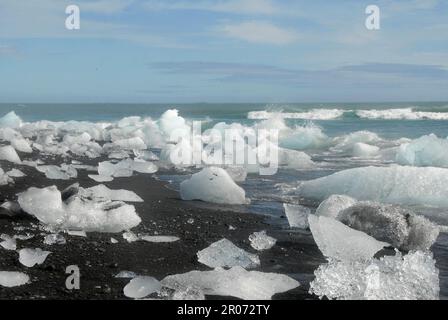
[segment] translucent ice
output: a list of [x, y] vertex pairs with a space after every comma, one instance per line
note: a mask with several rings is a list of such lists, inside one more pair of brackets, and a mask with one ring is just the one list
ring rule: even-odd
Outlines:
[[113, 180], [114, 178], [110, 176], [100, 175], [88, 175], [88, 177], [96, 181], [97, 182], [109, 182]]
[[40, 172], [44, 173], [45, 175], [48, 179], [61, 180], [67, 180], [78, 177], [77, 176], [77, 170], [71, 165], [62, 164], [60, 167], [55, 165], [51, 165], [37, 166], [36, 169]]
[[14, 287], [23, 285], [28, 283], [30, 279], [29, 280], [29, 276], [21, 272], [0, 271], [0, 286], [5, 287]]
[[323, 200], [334, 194], [344, 194], [360, 200], [370, 200], [395, 204], [428, 205], [439, 207], [448, 207], [448, 169], [440, 168], [429, 168], [392, 166], [390, 167], [367, 167], [344, 170], [329, 176], [305, 182], [298, 189], [299, 194], [303, 197], [319, 200]]
[[17, 169], [13, 169], [5, 173], [10, 177], [22, 177], [26, 176], [23, 172]]
[[271, 237], [266, 234], [266, 231], [262, 231], [260, 232], [255, 232], [249, 236], [249, 240], [252, 248], [253, 248], [258, 251], [268, 250], [272, 248], [276, 243], [277, 241], [275, 238]]
[[299, 205], [288, 204], [284, 203], [283, 205], [286, 216], [288, 220], [289, 225], [293, 228], [306, 229], [309, 227], [308, 219], [308, 215], [312, 214], [309, 208]]
[[144, 241], [158, 243], [164, 243], [175, 242], [179, 240], [179, 238], [174, 236], [153, 236], [143, 235], [139, 237], [139, 239]]
[[191, 178], [184, 181], [180, 185], [180, 195], [183, 200], [200, 200], [213, 203], [226, 204], [246, 204], [247, 202], [244, 190], [236, 184], [225, 170], [217, 167], [210, 167], [204, 169], [200, 172], [192, 175]]
[[11, 162], [20, 164], [21, 162], [20, 158], [17, 153], [15, 149], [11, 146], [10, 145], [8, 146], [4, 146], [0, 147], [0, 160], [5, 160]]
[[190, 287], [194, 287], [201, 290], [206, 295], [230, 296], [246, 300], [270, 300], [274, 294], [288, 291], [300, 286], [299, 282], [287, 276], [274, 273], [266, 273], [254, 271], [247, 271], [241, 267], [234, 267], [229, 270], [218, 268], [212, 271], [193, 271], [183, 274], [174, 275], [168, 276], [161, 281], [163, 285], [175, 290], [185, 290]]
[[11, 145], [15, 150], [26, 153], [30, 153], [33, 151], [28, 141], [22, 138], [15, 138], [11, 140]]
[[249, 253], [242, 249], [236, 246], [230, 241], [226, 239], [222, 239], [212, 244], [207, 248], [202, 250], [197, 253], [198, 261], [212, 268], [221, 267], [229, 267], [240, 266], [247, 269], [252, 268], [259, 266], [260, 262], [259, 258], [257, 255]]
[[363, 262], [351, 262], [331, 261], [327, 264], [320, 266], [315, 272], [316, 279], [310, 284], [310, 291], [321, 298], [325, 296], [330, 299], [353, 300], [430, 300], [439, 299], [439, 273], [431, 253], [416, 251], [403, 257], [398, 251], [395, 256], [386, 256], [380, 259], [374, 259]]
[[350, 197], [343, 195], [332, 195], [322, 202], [316, 210], [315, 214], [319, 216], [324, 216], [336, 219], [338, 219], [341, 211], [354, 205], [357, 201]]
[[47, 251], [44, 251], [39, 248], [34, 249], [28, 248], [24, 248], [19, 251], [19, 262], [25, 266], [28, 267], [32, 267], [36, 265], [37, 264], [43, 264], [47, 257], [51, 252]]
[[334, 219], [321, 216], [309, 215], [309, 221], [310, 227], [314, 240], [325, 257], [336, 259], [342, 261], [365, 261], [371, 258], [379, 251], [385, 247], [389, 246], [387, 243], [378, 241], [364, 233], [350, 228], [338, 221]]
[[424, 136], [411, 142], [401, 145], [397, 153], [396, 158], [397, 162], [402, 165], [421, 166], [448, 167], [448, 139], [442, 139], [432, 134], [430, 135]]
[[139, 276], [132, 279], [124, 288], [124, 295], [129, 298], [139, 299], [144, 298], [153, 293], [160, 291], [161, 287], [160, 282], [156, 279], [152, 277], [143, 276]]
[[101, 184], [93, 187], [88, 188], [84, 189], [85, 188], [80, 188], [80, 192], [82, 196], [86, 197], [90, 197], [94, 199], [97, 198], [103, 198], [109, 200], [119, 201], [132, 202], [143, 202], [143, 199], [134, 192], [132, 191], [121, 189], [110, 189], [106, 186]]

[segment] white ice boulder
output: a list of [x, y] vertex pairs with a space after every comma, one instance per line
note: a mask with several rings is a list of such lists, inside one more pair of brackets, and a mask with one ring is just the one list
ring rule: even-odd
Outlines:
[[26, 248], [19, 250], [19, 262], [23, 265], [27, 267], [32, 267], [36, 265], [37, 264], [43, 264], [47, 257], [51, 252], [47, 251], [43, 251], [43, 250], [39, 248], [33, 249], [29, 248]]
[[390, 246], [387, 243], [378, 241], [372, 237], [362, 232], [352, 229], [340, 222], [334, 219], [321, 216], [309, 215], [309, 224], [314, 239], [317, 245], [324, 256], [330, 259], [336, 259], [342, 261], [365, 261], [371, 259], [376, 253], [384, 248]]
[[343, 195], [332, 195], [322, 202], [320, 204], [316, 210], [315, 214], [319, 216], [324, 216], [336, 219], [338, 219], [340, 212], [356, 204], [357, 200], [347, 196]]
[[241, 267], [234, 267], [229, 270], [225, 270], [220, 268], [210, 271], [192, 271], [187, 273], [168, 276], [161, 281], [163, 286], [176, 290], [185, 290], [190, 287], [196, 288], [202, 291], [205, 295], [224, 296], [230, 296], [246, 300], [269, 300], [277, 293], [285, 292], [296, 288], [300, 285], [297, 281], [285, 275], [273, 273], [266, 273], [254, 271], [247, 271]]
[[230, 241], [226, 239], [221, 239], [208, 247], [202, 250], [197, 253], [198, 259], [199, 262], [208, 266], [212, 268], [223, 267], [229, 267], [240, 266], [247, 269], [254, 268], [260, 265], [259, 257], [255, 254], [250, 253], [236, 246]]
[[197, 173], [192, 175], [191, 178], [184, 181], [180, 185], [180, 193], [182, 200], [201, 200], [207, 202], [222, 204], [247, 204], [248, 202], [245, 196], [245, 191], [235, 183], [229, 175], [224, 169], [216, 167], [208, 167]]
[[28, 283], [30, 279], [29, 276], [21, 272], [4, 271], [0, 271], [0, 287], [6, 287], [8, 288], [20, 286], [24, 285]]
[[89, 232], [119, 232], [130, 229], [138, 225], [141, 221], [140, 217], [136, 214], [134, 206], [115, 201], [99, 201], [84, 199], [81, 197], [75, 196], [71, 198], [69, 203], [63, 203], [61, 193], [55, 186], [45, 188], [41, 189], [33, 187], [18, 195], [18, 201], [22, 209], [26, 212], [34, 216], [45, 224], [62, 229], [75, 230], [81, 230]]
[[307, 229], [309, 226], [308, 220], [308, 216], [311, 214], [311, 210], [308, 208], [300, 205], [288, 204], [284, 203], [283, 205], [286, 217], [291, 228]]
[[146, 297], [153, 293], [158, 292], [162, 288], [160, 282], [156, 279], [152, 277], [144, 276], [138, 276], [132, 279], [131, 279], [129, 283], [124, 287], [123, 291], [125, 296], [129, 298], [137, 299], [141, 299]]
[[9, 145], [7, 146], [1, 146], [0, 149], [0, 160], [5, 160], [14, 163], [20, 164], [21, 162], [21, 160], [15, 149], [11, 146]]
[[255, 232], [249, 236], [249, 240], [252, 248], [253, 248], [258, 251], [262, 251], [271, 249], [276, 243], [277, 241], [276, 239], [272, 237], [267, 235], [266, 231], [265, 230], [260, 232]]
[[363, 262], [351, 262], [331, 261], [327, 264], [321, 265], [315, 272], [316, 279], [310, 284], [310, 292], [322, 298], [346, 300], [439, 300], [439, 271], [436, 267], [431, 253], [427, 252], [416, 251], [403, 256], [397, 251], [396, 256], [388, 256]]
[[299, 186], [298, 191], [299, 195], [306, 198], [318, 200], [323, 200], [334, 194], [343, 194], [361, 200], [368, 200], [396, 204], [421, 205], [427, 205], [439, 207], [448, 207], [448, 169], [427, 167], [429, 168], [394, 166], [388, 167], [367, 167], [350, 169], [338, 172], [329, 176], [309, 181], [305, 181]]

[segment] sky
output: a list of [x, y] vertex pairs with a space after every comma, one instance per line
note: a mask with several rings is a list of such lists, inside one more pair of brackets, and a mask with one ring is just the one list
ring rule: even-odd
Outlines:
[[[448, 1], [440, 0], [313, 0], [25, 0], [0, 0], [0, 103], [61, 102], [189, 103], [200, 102], [373, 102], [396, 101], [448, 101]], [[65, 26], [67, 5], [77, 5], [80, 10], [80, 30], [68, 30]], [[377, 5], [380, 10], [380, 30], [368, 30], [365, 25], [368, 5]]]

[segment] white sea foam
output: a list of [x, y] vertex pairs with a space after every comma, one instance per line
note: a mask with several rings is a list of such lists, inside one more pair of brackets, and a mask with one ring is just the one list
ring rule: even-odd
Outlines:
[[395, 109], [374, 110], [376, 109], [368, 110], [360, 110], [356, 111], [356, 115], [361, 118], [372, 119], [395, 120], [448, 120], [448, 113], [434, 112], [416, 111], [412, 108], [399, 108]]
[[280, 117], [286, 119], [292, 119], [315, 120], [330, 120], [339, 118], [343, 115], [346, 110], [336, 109], [312, 109], [312, 110], [300, 112], [280, 112], [258, 111], [252, 111], [248, 113], [248, 119], [259, 120], [263, 120], [272, 118], [276, 117]]

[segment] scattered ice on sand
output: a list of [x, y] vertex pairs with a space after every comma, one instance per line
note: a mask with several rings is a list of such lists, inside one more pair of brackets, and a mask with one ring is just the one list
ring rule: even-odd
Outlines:
[[323, 216], [338, 219], [339, 215], [341, 211], [356, 204], [357, 200], [347, 196], [343, 195], [332, 195], [322, 202], [316, 210], [315, 214], [319, 216]]
[[1, 240], [4, 240], [0, 242], [0, 246], [7, 250], [16, 250], [17, 246], [16, 239], [5, 234], [1, 234], [0, 237]]
[[14, 287], [23, 285], [28, 283], [30, 279], [29, 280], [29, 276], [21, 272], [0, 271], [0, 286], [5, 287]]
[[98, 201], [94, 199], [87, 199], [77, 194], [72, 196], [63, 203], [61, 192], [54, 186], [45, 188], [41, 189], [33, 187], [24, 192], [19, 194], [18, 201], [22, 209], [26, 212], [33, 215], [43, 223], [60, 229], [79, 230], [90, 232], [120, 232], [134, 227], [141, 222], [140, 217], [136, 214], [134, 206], [117, 201]]
[[260, 232], [255, 232], [249, 236], [249, 240], [251, 244], [251, 247], [258, 251], [268, 250], [272, 248], [276, 243], [277, 241], [275, 238], [271, 237], [266, 234], [266, 231], [262, 231]]
[[274, 273], [266, 273], [254, 271], [247, 271], [241, 267], [234, 267], [229, 270], [225, 270], [221, 268], [210, 271], [192, 271], [187, 273], [168, 276], [161, 281], [164, 286], [176, 290], [187, 290], [187, 288], [192, 287], [199, 289], [206, 295], [230, 296], [246, 300], [270, 300], [274, 294], [288, 291], [300, 286], [299, 282], [287, 276]]
[[28, 248], [24, 248], [19, 251], [19, 262], [23, 265], [27, 267], [32, 267], [37, 264], [43, 264], [47, 257], [51, 252], [47, 251], [44, 251], [39, 248], [34, 249]]
[[338, 221], [334, 219], [321, 216], [309, 215], [309, 221], [310, 227], [314, 240], [325, 257], [345, 261], [366, 261], [373, 257], [376, 253], [384, 248], [390, 246], [387, 243], [378, 241], [372, 237], [362, 232], [350, 228]]
[[160, 291], [162, 287], [159, 281], [153, 277], [143, 276], [139, 276], [132, 279], [124, 288], [124, 293], [126, 297], [130, 298], [139, 299], [144, 298], [153, 293]]
[[109, 182], [113, 180], [113, 177], [109, 176], [101, 175], [93, 175], [89, 174], [88, 177], [98, 182]]
[[113, 277], [118, 278], [133, 278], [137, 277], [137, 274], [135, 272], [129, 271], [121, 271]]
[[47, 245], [52, 245], [56, 244], [58, 245], [62, 245], [66, 244], [66, 239], [60, 234], [49, 234], [44, 237], [44, 239], [43, 243]]
[[8, 176], [17, 178], [26, 176], [26, 174], [25, 174], [21, 171], [17, 169], [13, 169], [5, 173], [8, 175]]
[[127, 231], [122, 234], [124, 235], [122, 235], [125, 240], [130, 243], [133, 242], [138, 241], [139, 239], [139, 238], [136, 234], [131, 231]]
[[207, 248], [202, 250], [197, 253], [198, 259], [199, 262], [208, 266], [212, 268], [221, 267], [229, 267], [240, 266], [248, 269], [258, 267], [260, 263], [259, 257], [255, 254], [249, 253], [242, 249], [236, 246], [230, 241], [226, 239], [222, 239], [212, 244]]
[[17, 153], [15, 149], [11, 146], [10, 145], [8, 146], [1, 146], [0, 149], [0, 160], [5, 160], [11, 162], [20, 164], [21, 162], [20, 158]]
[[207, 202], [222, 204], [247, 204], [248, 202], [245, 196], [245, 191], [235, 183], [229, 175], [224, 169], [216, 167], [210, 167], [204, 169], [198, 173], [192, 175], [191, 178], [184, 181], [180, 184], [180, 195], [183, 200], [201, 200]]
[[309, 226], [308, 219], [308, 215], [310, 215], [312, 211], [308, 208], [300, 205], [288, 204], [284, 203], [283, 205], [286, 217], [291, 228], [307, 229]]
[[13, 179], [6, 174], [5, 173], [3, 170], [3, 169], [0, 168], [0, 186], [2, 185], [6, 185], [14, 181], [13, 180]]
[[343, 262], [332, 260], [327, 264], [321, 265], [315, 272], [316, 279], [310, 284], [310, 291], [321, 298], [326, 297], [330, 299], [351, 300], [434, 300], [439, 299], [439, 273], [431, 253], [427, 252], [415, 251], [403, 256], [398, 252], [393, 256], [385, 256], [380, 259], [374, 259], [364, 262], [358, 261], [354, 262], [350, 261]]

